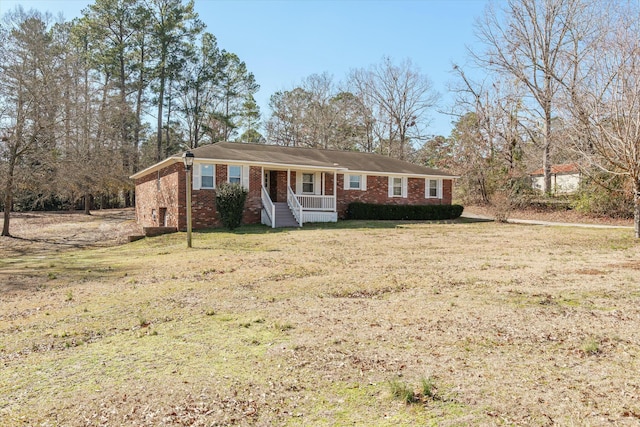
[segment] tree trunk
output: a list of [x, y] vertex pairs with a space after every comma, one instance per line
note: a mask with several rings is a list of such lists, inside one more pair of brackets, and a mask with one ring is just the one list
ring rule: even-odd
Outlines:
[[144, 82], [144, 73], [145, 61], [144, 38], [140, 49], [140, 71], [138, 81], [136, 100], [136, 120], [134, 134], [133, 149], [134, 147], [133, 168], [134, 172], [139, 171], [139, 158], [140, 136], [142, 125], [141, 117], [142, 115], [142, 99], [145, 85]]
[[86, 193], [84, 197], [84, 214], [87, 215], [91, 215], [90, 211], [91, 207], [91, 197], [92, 197], [90, 193]]
[[1, 235], [2, 236], [12, 237], [9, 231], [10, 221], [10, 216], [12, 204], [12, 196], [10, 191], [7, 191], [4, 198], [4, 204], [3, 229]]
[[[551, 100], [550, 95], [548, 95], [543, 105], [545, 118], [544, 129], [543, 163], [544, 183], [544, 193], [547, 195], [551, 195], [552, 191], [551, 184], [551, 159], [550, 157], [552, 121], [551, 114]], [[545, 92], [549, 92], [550, 82], [550, 76], [545, 76]]]
[[635, 238], [640, 238], [640, 179], [636, 178], [634, 181], [634, 232]]
[[543, 164], [544, 182], [544, 186], [543, 190], [545, 195], [552, 195], [551, 180], [551, 166], [550, 151], [550, 147], [548, 143], [545, 143], [543, 150]]
[[[4, 188], [4, 214], [3, 229], [1, 235], [10, 237], [10, 217], [13, 201], [13, 191], [15, 166], [18, 154], [18, 151], [15, 142], [10, 151], [10, 155], [7, 173], [7, 179]], [[19, 128], [18, 130], [16, 138], [22, 138], [22, 132]], [[19, 142], [19, 139], [15, 140]]]
[[160, 75], [160, 84], [158, 96], [157, 128], [157, 144], [156, 161], [159, 162], [162, 160], [163, 152], [162, 148], [163, 142], [162, 128], [163, 118], [163, 105], [164, 101], [165, 81], [165, 74], [164, 65], [163, 63]]

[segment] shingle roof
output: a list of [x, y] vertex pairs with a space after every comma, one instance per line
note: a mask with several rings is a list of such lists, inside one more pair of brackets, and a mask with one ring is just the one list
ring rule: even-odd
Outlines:
[[263, 163], [297, 167], [306, 166], [325, 168], [332, 170], [343, 170], [363, 172], [450, 177], [454, 176], [449, 173], [381, 155], [372, 153], [318, 149], [297, 147], [287, 147], [274, 145], [225, 142], [220, 142], [215, 144], [203, 146], [192, 150], [196, 159], [227, 160], [240, 162]]
[[[574, 163], [567, 164], [551, 165], [551, 174], [572, 174], [580, 172], [578, 165]], [[544, 175], [544, 169], [540, 168], [530, 173], [530, 175]]]

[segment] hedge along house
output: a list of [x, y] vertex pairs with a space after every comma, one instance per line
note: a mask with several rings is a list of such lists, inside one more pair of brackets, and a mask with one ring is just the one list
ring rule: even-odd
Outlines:
[[[192, 200], [193, 227], [197, 229], [221, 226], [215, 207], [216, 187], [224, 182], [242, 184], [248, 191], [242, 223], [262, 223], [272, 227], [299, 226], [307, 222], [332, 222], [346, 218], [349, 204], [355, 202], [382, 204], [451, 204], [454, 175], [377, 154], [258, 144], [222, 142], [194, 149]], [[182, 154], [168, 158], [130, 177], [135, 180], [137, 221], [144, 227], [174, 227], [180, 230], [186, 230], [186, 175]]]

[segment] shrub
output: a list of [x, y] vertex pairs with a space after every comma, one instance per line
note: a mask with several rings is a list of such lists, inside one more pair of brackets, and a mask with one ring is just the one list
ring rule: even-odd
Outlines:
[[585, 178], [581, 184], [579, 191], [576, 195], [573, 204], [573, 208], [577, 211], [584, 214], [595, 216], [602, 216], [616, 218], [632, 218], [634, 209], [633, 194], [630, 183], [627, 177], [621, 176], [616, 176], [612, 177], [601, 174], [591, 178]]
[[348, 208], [347, 215], [349, 219], [368, 220], [445, 220], [458, 218], [462, 213], [464, 208], [460, 205], [389, 205], [369, 204], [356, 202], [350, 204]]
[[230, 230], [234, 230], [235, 228], [239, 227], [242, 221], [242, 216], [246, 199], [248, 194], [247, 190], [240, 185], [235, 183], [232, 184], [224, 183], [219, 185], [216, 192], [216, 208], [222, 222], [223, 226]]
[[496, 191], [490, 198], [491, 202], [491, 208], [494, 217], [497, 222], [505, 223], [508, 219], [511, 212], [513, 208], [513, 204], [510, 199], [509, 195], [505, 192], [500, 191]]

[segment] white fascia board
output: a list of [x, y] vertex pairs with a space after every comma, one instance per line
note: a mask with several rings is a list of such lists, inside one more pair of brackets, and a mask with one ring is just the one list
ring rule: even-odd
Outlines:
[[[393, 176], [419, 178], [444, 179], [456, 179], [461, 177], [459, 176], [432, 175], [422, 174], [412, 174], [392, 172], [384, 172], [361, 170], [349, 170], [348, 168], [339, 166], [319, 166], [299, 164], [293, 164], [266, 162], [257, 162], [221, 159], [199, 158], [194, 158], [194, 163], [207, 163], [222, 164], [245, 165], [278, 168], [283, 170], [292, 169], [300, 170], [329, 171], [355, 175], [360, 174], [375, 176]], [[130, 176], [131, 179], [136, 179], [176, 163], [183, 161], [181, 157], [170, 157], [162, 161]]]
[[354, 175], [363, 174], [371, 176], [392, 176], [414, 178], [419, 178], [442, 179], [455, 179], [460, 178], [460, 176], [442, 175], [416, 174], [403, 173], [391, 172], [383, 172], [360, 170], [346, 170], [346, 174]]
[[337, 166], [319, 166], [299, 164], [274, 163], [272, 162], [262, 162], [234, 160], [199, 158], [195, 158], [193, 163], [209, 163], [239, 165], [246, 165], [262, 167], [267, 167], [278, 168], [282, 170], [292, 169], [301, 170], [328, 171], [335, 171], [339, 172], [348, 170], [346, 168]]
[[130, 176], [129, 179], [137, 179], [147, 175], [150, 173], [160, 170], [171, 165], [179, 162], [182, 163], [183, 161], [181, 157], [170, 157], [149, 167]]

